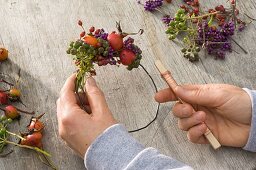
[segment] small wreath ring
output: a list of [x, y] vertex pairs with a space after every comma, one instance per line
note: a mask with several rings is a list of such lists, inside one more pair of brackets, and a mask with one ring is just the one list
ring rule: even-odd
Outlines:
[[[153, 79], [144, 66], [140, 64], [142, 57], [142, 51], [138, 46], [134, 44], [134, 38], [129, 37], [125, 40], [123, 39], [129, 35], [142, 34], [144, 30], [140, 29], [137, 33], [126, 33], [121, 30], [120, 22], [117, 22], [116, 25], [118, 32], [114, 31], [109, 34], [103, 29], [95, 29], [95, 27], [91, 27], [86, 34], [82, 21], [78, 20], [78, 24], [83, 30], [80, 34], [80, 38], [74, 42], [71, 42], [66, 52], [72, 55], [75, 62], [75, 64], [78, 68], [77, 70], [75, 86], [76, 86], [75, 90], [82, 107], [85, 108], [81, 99], [78, 92], [80, 90], [84, 92], [84, 86], [86, 81], [86, 77], [93, 75], [97, 75], [94, 66], [96, 64], [99, 66], [104, 66], [109, 64], [118, 66], [122, 64], [126, 66], [129, 71], [140, 66], [146, 73], [150, 78], [154, 86], [156, 92], [158, 92], [157, 87]], [[146, 125], [140, 128], [133, 130], [128, 131], [129, 133], [136, 132], [142, 130], [146, 128], [154, 122], [157, 118], [159, 111], [160, 103], [158, 103], [156, 114], [154, 118]]]

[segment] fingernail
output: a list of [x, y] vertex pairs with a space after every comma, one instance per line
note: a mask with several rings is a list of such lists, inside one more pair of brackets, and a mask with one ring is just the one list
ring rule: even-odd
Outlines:
[[89, 77], [86, 82], [86, 85], [91, 86], [96, 86], [96, 81], [93, 79], [95, 78]]

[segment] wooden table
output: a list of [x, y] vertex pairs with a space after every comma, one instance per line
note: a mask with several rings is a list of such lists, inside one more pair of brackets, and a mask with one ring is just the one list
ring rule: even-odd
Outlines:
[[[47, 123], [43, 142], [46, 150], [52, 154], [52, 159], [60, 169], [84, 169], [83, 161], [65, 145], [58, 135], [55, 101], [58, 97], [61, 88], [66, 79], [75, 69], [70, 58], [65, 51], [70, 41], [77, 39], [81, 29], [76, 24], [78, 19], [83, 20], [86, 27], [93, 25], [97, 27], [102, 27], [110, 31], [115, 29], [115, 22], [120, 20], [125, 31], [132, 32], [142, 28], [146, 31], [143, 35], [135, 37], [136, 42], [141, 48], [143, 52], [142, 64], [146, 67], [160, 89], [167, 86], [160, 77], [154, 65], [154, 59], [160, 58], [171, 70], [178, 83], [182, 84], [189, 83], [227, 83], [236, 85], [241, 87], [256, 88], [255, 82], [256, 78], [256, 38], [255, 23], [251, 24], [244, 32], [237, 34], [235, 38], [250, 54], [245, 55], [237, 45], [233, 45], [238, 54], [234, 52], [227, 55], [226, 61], [216, 60], [209, 56], [202, 57], [200, 62], [192, 64], [181, 56], [180, 45], [169, 41], [164, 32], [165, 27], [161, 22], [161, 13], [152, 14], [144, 11], [142, 6], [138, 5], [135, 0], [114, 0], [110, 1], [94, 0], [79, 0], [75, 1], [69, 0], [42, 0], [1, 0], [0, 5], [0, 43], [10, 50], [10, 61], [0, 64], [0, 71], [16, 78], [19, 70], [21, 74], [20, 87], [23, 93], [22, 99], [26, 104], [28, 109], [35, 110], [37, 114], [47, 112], [43, 120]], [[145, 130], [132, 134], [135, 138], [148, 147], [155, 147], [163, 153], [173, 157], [190, 165], [196, 169], [256, 169], [256, 154], [233, 148], [223, 147], [215, 152], [210, 146], [193, 144], [188, 141], [185, 133], [178, 129], [176, 118], [169, 114], [173, 103], [161, 104], [159, 119]], [[138, 128], [150, 121], [154, 116], [157, 105], [153, 98], [154, 90], [152, 83], [142, 69], [134, 70], [129, 72], [123, 67], [117, 68], [111, 66], [97, 69], [98, 73], [97, 81], [105, 93], [108, 103], [116, 119], [125, 124], [128, 129]], [[48, 169], [39, 160], [34, 152], [17, 148], [9, 157], [0, 159], [0, 169], [32, 169]], [[245, 12], [251, 16], [256, 16], [256, 2], [251, 0], [237, 2], [241, 13]], [[173, 4], [163, 8], [163, 11], [168, 11], [173, 15], [181, 0], [175, 0]], [[228, 5], [225, 0], [205, 0], [204, 6], [212, 7], [220, 3]], [[19, 126], [17, 122], [12, 130], [16, 132], [28, 122], [29, 116], [23, 116]]]

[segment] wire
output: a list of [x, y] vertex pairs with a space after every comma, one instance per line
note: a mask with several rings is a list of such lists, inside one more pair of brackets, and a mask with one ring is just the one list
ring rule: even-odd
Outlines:
[[[154, 120], [152, 120], [146, 125], [140, 128], [133, 130], [127, 131], [130, 133], [137, 132], [146, 128], [152, 124], [157, 118], [159, 113], [160, 103], [158, 103], [156, 114], [154, 118], [152, 119]], [[156, 92], [158, 92], [158, 91], [157, 87], [152, 77], [148, 72], [143, 65], [140, 64], [140, 66], [145, 72], [149, 77], [151, 80], [154, 86]]]

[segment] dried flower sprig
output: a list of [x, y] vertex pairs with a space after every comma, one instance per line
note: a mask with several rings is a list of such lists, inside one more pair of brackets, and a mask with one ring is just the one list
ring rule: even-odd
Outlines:
[[[167, 34], [170, 40], [174, 40], [178, 37], [183, 39], [184, 48], [181, 50], [185, 58], [186, 58], [190, 61], [197, 61], [200, 59], [199, 52], [201, 49], [205, 49], [208, 53], [208, 54], [213, 56], [217, 59], [225, 59], [226, 52], [232, 52], [232, 42], [239, 46], [246, 55], [248, 52], [232, 38], [236, 31], [242, 32], [246, 26], [253, 21], [253, 19], [248, 23], [238, 18], [239, 10], [237, 9], [236, 0], [229, 0], [230, 7], [228, 8], [221, 5], [216, 6], [214, 9], [209, 9], [207, 13], [200, 11], [200, 5], [199, 0], [182, 0], [186, 4], [182, 4], [173, 17], [168, 14], [163, 16], [162, 20], [167, 26], [166, 34]], [[153, 8], [159, 12], [159, 7]], [[147, 11], [153, 12], [154, 10], [150, 10], [144, 9]]]

